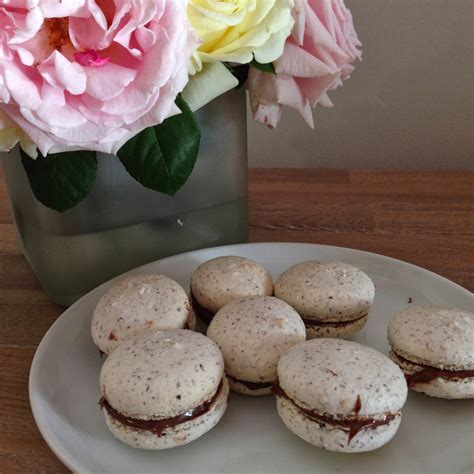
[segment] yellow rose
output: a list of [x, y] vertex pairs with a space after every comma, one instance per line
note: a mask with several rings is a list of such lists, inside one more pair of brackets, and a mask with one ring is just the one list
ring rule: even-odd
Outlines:
[[224, 62], [249, 63], [255, 57], [256, 61], [263, 64], [273, 62], [282, 55], [285, 41], [291, 32], [294, 21], [291, 12], [294, 5], [294, 0], [189, 0], [187, 12], [190, 23], [202, 41], [190, 64], [191, 75], [202, 69], [202, 63]]
[[35, 158], [37, 157], [37, 150], [34, 144], [21, 129], [0, 110], [0, 152], [8, 152], [19, 142], [22, 148], [30, 157]]

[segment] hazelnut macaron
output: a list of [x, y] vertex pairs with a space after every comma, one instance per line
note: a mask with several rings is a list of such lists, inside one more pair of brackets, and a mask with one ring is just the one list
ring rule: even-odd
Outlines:
[[316, 261], [307, 261], [295, 265], [284, 272], [276, 281], [274, 290], [275, 296], [287, 302], [299, 313], [305, 323], [308, 339], [319, 337], [340, 338], [348, 338], [363, 328], [367, 321], [369, 312], [374, 300], [375, 292], [374, 284], [368, 275], [352, 265], [333, 261], [322, 262]]
[[450, 399], [459, 399], [474, 398], [474, 313], [459, 309], [448, 309], [437, 306], [414, 306], [401, 311], [392, 318], [388, 327], [388, 337], [391, 348], [390, 356], [400, 367], [405, 374], [410, 389], [435, 397]]
[[186, 329], [194, 329], [195, 317], [187, 295], [183, 288], [175, 281], [163, 275], [151, 274], [136, 274], [125, 278], [114, 284], [100, 299], [93, 314], [91, 325], [91, 333], [94, 342], [103, 353], [109, 354], [125, 340], [132, 336], [151, 331], [188, 328]]
[[237, 256], [225, 256], [212, 259], [201, 264], [193, 273], [191, 279], [191, 300], [196, 314], [208, 324], [213, 317], [223, 306], [231, 301], [254, 295], [271, 296], [273, 292], [273, 281], [271, 275], [258, 263], [250, 259]]
[[390, 441], [398, 430], [401, 419], [401, 410], [407, 398], [407, 387], [403, 373], [389, 358], [373, 349], [354, 342], [337, 339], [320, 338], [304, 342], [295, 346], [282, 356], [278, 364], [278, 382], [275, 386], [278, 413], [287, 428], [307, 442], [319, 447], [333, 451], [351, 453], [375, 450]]
[[111, 353], [103, 365], [100, 376], [100, 385], [102, 394], [101, 403], [107, 426], [117, 439], [131, 446], [144, 449], [164, 449], [184, 445], [198, 438], [213, 428], [219, 421], [226, 410], [229, 390], [227, 381], [224, 374], [224, 364], [221, 353], [215, 343], [201, 334], [187, 330], [170, 330], [144, 334], [127, 340]]
[[280, 356], [293, 346], [305, 340], [305, 327], [298, 313], [286, 303], [273, 297], [265, 296], [252, 296], [229, 303], [217, 312], [209, 326], [207, 336], [217, 343], [223, 354], [227, 374], [230, 386], [234, 391], [249, 395], [263, 395], [271, 393], [272, 387], [277, 377], [277, 366]]

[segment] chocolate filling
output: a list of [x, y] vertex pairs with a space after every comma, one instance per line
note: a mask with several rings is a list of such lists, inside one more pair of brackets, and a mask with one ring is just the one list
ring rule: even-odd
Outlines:
[[366, 418], [359, 417], [358, 414], [362, 405], [360, 397], [359, 395], [357, 399], [354, 408], [356, 415], [355, 417], [339, 419], [327, 414], [322, 414], [314, 410], [309, 410], [301, 407], [294, 402], [283, 390], [277, 381], [273, 386], [273, 392], [277, 395], [290, 401], [303, 413], [312, 420], [318, 423], [322, 423], [333, 426], [336, 426], [348, 431], [348, 446], [352, 439], [361, 431], [365, 429], [375, 428], [379, 426], [387, 425], [397, 417], [397, 414], [387, 413], [380, 419]]
[[354, 323], [367, 316], [367, 313], [365, 313], [360, 316], [354, 319], [346, 321], [321, 321], [313, 319], [310, 319], [304, 316], [300, 316], [306, 327], [343, 327]]
[[253, 390], [258, 390], [272, 387], [274, 383], [275, 382], [258, 382], [242, 381], [244, 380], [237, 379], [227, 374], [227, 377], [234, 382], [239, 383], [247, 387], [248, 389]]
[[474, 376], [474, 370], [462, 370], [458, 371], [442, 369], [437, 368], [414, 362], [403, 357], [393, 351], [391, 352], [402, 362], [416, 366], [422, 369], [411, 374], [405, 372], [405, 376], [408, 386], [411, 388], [418, 384], [427, 384], [438, 378], [443, 378], [448, 380], [469, 378]]
[[159, 437], [164, 435], [165, 430], [194, 419], [208, 412], [218, 397], [222, 389], [223, 383], [221, 380], [216, 392], [212, 398], [200, 405], [174, 417], [158, 420], [154, 419], [146, 420], [127, 417], [116, 410], [111, 406], [105, 397], [102, 397], [99, 402], [100, 407], [105, 409], [110, 416], [122, 424], [140, 430], [150, 431]]
[[191, 290], [190, 295], [191, 304], [196, 314], [204, 321], [209, 324], [212, 320], [215, 314], [215, 313], [210, 311], [199, 304], [192, 291]]

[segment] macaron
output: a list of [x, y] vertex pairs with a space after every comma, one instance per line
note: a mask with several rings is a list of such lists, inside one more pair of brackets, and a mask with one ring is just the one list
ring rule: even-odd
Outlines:
[[278, 364], [278, 382], [275, 386], [278, 413], [285, 425], [294, 433], [310, 444], [332, 451], [351, 453], [375, 450], [390, 441], [398, 430], [401, 419], [401, 410], [407, 398], [407, 387], [402, 370], [387, 357], [373, 349], [354, 342], [337, 339], [327, 339], [321, 338], [304, 342], [295, 346], [282, 356]]
[[369, 312], [374, 300], [375, 292], [375, 287], [368, 275], [354, 266], [339, 262], [331, 261], [324, 262], [312, 261], [307, 261], [295, 265], [284, 272], [275, 283], [275, 296], [287, 302], [299, 313], [305, 323], [308, 339], [320, 337], [337, 338], [348, 338], [363, 328], [367, 321]]
[[168, 330], [144, 334], [128, 339], [107, 358], [100, 373], [100, 384], [102, 396], [100, 404], [104, 412], [106, 423], [111, 432], [121, 441], [133, 447], [145, 449], [163, 449], [176, 447], [192, 442], [213, 428], [220, 420], [226, 409], [229, 390], [228, 383], [224, 374], [224, 364], [222, 356], [216, 344], [205, 336], [189, 330]]
[[191, 276], [191, 299], [195, 312], [202, 320], [209, 323], [217, 311], [229, 302], [249, 296], [258, 295], [269, 296], [273, 295], [273, 281], [271, 275], [259, 264], [251, 259], [235, 256], [223, 256], [207, 261], [199, 266]]
[[277, 377], [277, 366], [280, 356], [293, 346], [305, 340], [305, 327], [298, 313], [286, 303], [273, 297], [265, 296], [253, 296], [231, 302], [219, 310], [208, 327], [207, 336], [217, 343], [223, 354], [226, 371], [230, 386], [234, 391], [249, 395], [263, 395], [271, 393], [272, 386]]
[[406, 309], [393, 316], [388, 327], [388, 338], [391, 348], [390, 357], [398, 364], [405, 374], [410, 389], [435, 397], [450, 399], [459, 399], [474, 398], [474, 313], [458, 309], [447, 309], [437, 306], [414, 306]]
[[186, 293], [182, 287], [175, 281], [163, 275], [145, 274], [140, 274], [127, 277], [114, 284], [100, 299], [93, 314], [91, 326], [91, 333], [94, 342], [103, 353], [109, 354], [125, 340], [130, 337], [141, 333], [153, 331], [185, 328], [194, 329], [195, 321], [195, 316]]

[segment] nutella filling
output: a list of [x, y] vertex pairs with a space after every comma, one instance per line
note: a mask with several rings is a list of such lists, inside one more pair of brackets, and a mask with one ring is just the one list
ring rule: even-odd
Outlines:
[[164, 435], [165, 430], [176, 426], [180, 424], [194, 419], [208, 412], [218, 397], [222, 389], [223, 382], [221, 381], [214, 396], [202, 404], [179, 415], [170, 418], [155, 420], [157, 419], [152, 419], [146, 420], [127, 417], [116, 410], [111, 406], [105, 397], [102, 397], [99, 402], [100, 407], [105, 409], [110, 416], [122, 424], [140, 430], [150, 431], [159, 437]]
[[405, 377], [408, 385], [411, 388], [418, 384], [427, 384], [438, 378], [443, 378], [448, 380], [459, 379], [459, 380], [467, 378], [474, 377], [474, 370], [461, 370], [457, 371], [451, 370], [441, 369], [414, 362], [403, 357], [393, 351], [391, 352], [403, 363], [411, 364], [422, 369], [411, 374], [409, 373], [405, 373]]
[[253, 390], [258, 390], [272, 387], [274, 384], [274, 382], [253, 382], [237, 379], [227, 374], [228, 379], [229, 379], [234, 382], [241, 384], [247, 387], [248, 389]]
[[320, 413], [314, 410], [309, 410], [299, 406], [284, 392], [277, 381], [273, 386], [273, 392], [277, 395], [290, 401], [307, 417], [316, 422], [338, 427], [348, 431], [348, 446], [352, 439], [362, 430], [374, 428], [388, 424], [396, 418], [398, 414], [387, 413], [380, 419], [358, 417], [358, 415], [362, 405], [360, 397], [359, 395], [354, 406], [355, 417], [347, 418], [336, 418], [330, 415]]
[[306, 327], [343, 327], [354, 323], [367, 316], [368, 313], [363, 313], [362, 315], [355, 318], [355, 319], [343, 321], [321, 321], [313, 319], [308, 318], [303, 315], [301, 317]]
[[209, 324], [212, 320], [215, 314], [215, 313], [210, 311], [199, 304], [192, 291], [190, 293], [191, 304], [195, 312], [198, 316], [198, 317]]

